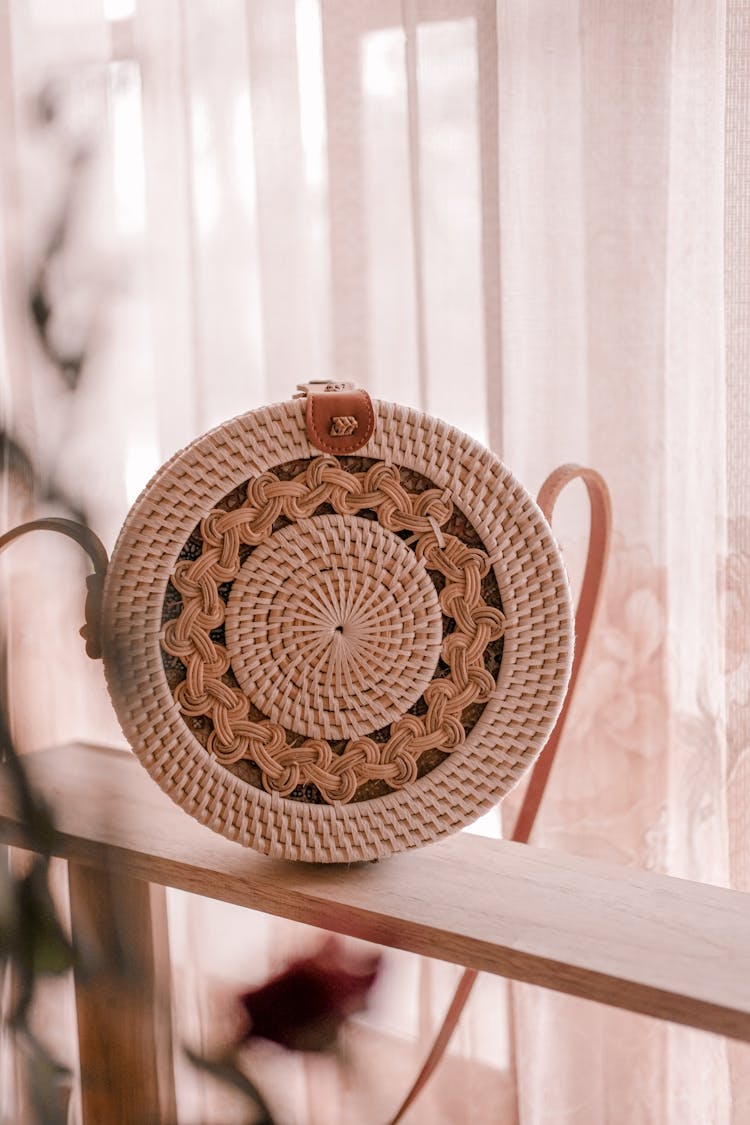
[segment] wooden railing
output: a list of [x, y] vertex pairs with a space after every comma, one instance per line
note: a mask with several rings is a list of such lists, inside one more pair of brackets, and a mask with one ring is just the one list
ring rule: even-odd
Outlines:
[[[85, 1122], [155, 1120], [169, 1113], [173, 1098], [169, 1049], [168, 1005], [158, 991], [159, 966], [168, 956], [161, 887], [170, 886], [376, 942], [747, 1041], [750, 1037], [750, 895], [466, 833], [376, 863], [329, 867], [294, 864], [257, 855], [209, 831], [169, 801], [130, 754], [94, 746], [72, 745], [27, 756], [31, 776], [55, 809], [59, 832], [54, 851], [69, 861], [73, 929], [95, 926], [107, 941], [116, 918], [117, 940], [134, 950], [145, 984], [140, 996], [117, 996], [109, 989], [78, 981], [77, 998]], [[0, 839], [22, 848], [25, 838], [9, 793], [0, 789]], [[115, 1003], [129, 1003], [128, 1021], [107, 1019]], [[117, 1117], [117, 1091], [127, 1091], [127, 1117]], [[137, 1020], [139, 1042], [134, 1047], [133, 1020]]]

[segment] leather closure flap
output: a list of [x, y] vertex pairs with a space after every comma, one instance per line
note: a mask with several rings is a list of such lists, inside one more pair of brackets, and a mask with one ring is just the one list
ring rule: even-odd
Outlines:
[[348, 383], [331, 382], [306, 385], [306, 428], [309, 439], [314, 446], [324, 452], [335, 455], [350, 454], [363, 447], [370, 440], [374, 427], [374, 413], [371, 400], [367, 392]]

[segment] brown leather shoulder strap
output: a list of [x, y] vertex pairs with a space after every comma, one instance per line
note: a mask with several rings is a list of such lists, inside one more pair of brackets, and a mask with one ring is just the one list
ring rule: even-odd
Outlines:
[[87, 552], [94, 568], [94, 574], [87, 577], [87, 594], [85, 608], [85, 624], [80, 631], [80, 635], [85, 639], [87, 655], [93, 659], [101, 659], [101, 618], [103, 589], [108, 563], [108, 556], [105, 548], [93, 531], [85, 525], [65, 518], [49, 517], [28, 522], [11, 529], [0, 537], [0, 552], [17, 539], [30, 532], [39, 530], [54, 531], [74, 540]]
[[[606, 483], [598, 471], [573, 464], [566, 464], [553, 471], [541, 487], [537, 503], [550, 523], [557, 498], [567, 485], [577, 479], [582, 480], [588, 492], [591, 514], [587, 560], [575, 620], [575, 652], [567, 694], [555, 726], [532, 772], [523, 802], [511, 837], [513, 841], [526, 843], [530, 837], [566, 723], [602, 588], [611, 534], [611, 501]], [[415, 1081], [389, 1125], [397, 1125], [423, 1089], [440, 1063], [471, 994], [479, 972], [472, 969], [465, 969], [426, 1059]]]
[[568, 716], [601, 593], [608, 554], [611, 531], [611, 505], [608, 488], [602, 476], [595, 470], [571, 464], [557, 468], [543, 484], [538, 497], [538, 504], [546, 518], [550, 523], [556, 502], [565, 487], [576, 479], [581, 479], [587, 488], [591, 511], [588, 553], [575, 619], [575, 653], [566, 697], [554, 728], [532, 772], [523, 802], [511, 838], [518, 842], [528, 842], [567, 721]]

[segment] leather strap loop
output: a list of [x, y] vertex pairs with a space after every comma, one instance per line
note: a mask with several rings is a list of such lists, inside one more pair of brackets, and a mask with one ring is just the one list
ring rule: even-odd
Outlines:
[[[538, 504], [549, 523], [556, 502], [565, 487], [574, 480], [581, 479], [587, 488], [591, 511], [588, 553], [575, 620], [575, 653], [566, 697], [556, 723], [545, 746], [532, 771], [524, 798], [511, 837], [514, 842], [528, 843], [566, 723], [601, 593], [608, 554], [612, 521], [609, 491], [603, 477], [595, 470], [572, 464], [566, 464], [553, 471], [543, 484], [538, 496]], [[478, 975], [478, 970], [465, 969], [461, 976], [452, 1000], [426, 1059], [415, 1081], [389, 1125], [397, 1125], [426, 1085], [442, 1059], [471, 994]]]
[[51, 517], [28, 522], [11, 529], [0, 537], [0, 552], [17, 539], [30, 532], [38, 530], [49, 530], [62, 534], [78, 543], [87, 553], [94, 567], [94, 574], [87, 577], [87, 594], [85, 606], [85, 624], [79, 632], [86, 642], [86, 652], [91, 659], [100, 659], [102, 654], [101, 639], [101, 618], [104, 581], [109, 561], [105, 547], [93, 531], [83, 524], [63, 518]]

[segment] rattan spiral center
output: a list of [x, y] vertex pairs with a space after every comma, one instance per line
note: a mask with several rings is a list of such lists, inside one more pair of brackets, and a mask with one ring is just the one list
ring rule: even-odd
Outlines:
[[424, 566], [398, 536], [365, 518], [326, 515], [300, 521], [279, 531], [252, 552], [232, 586], [226, 613], [226, 642], [236, 680], [253, 703], [276, 722], [306, 737], [334, 739], [355, 737], [383, 727], [400, 717], [418, 700], [434, 675], [442, 641], [442, 616], [435, 587]]

